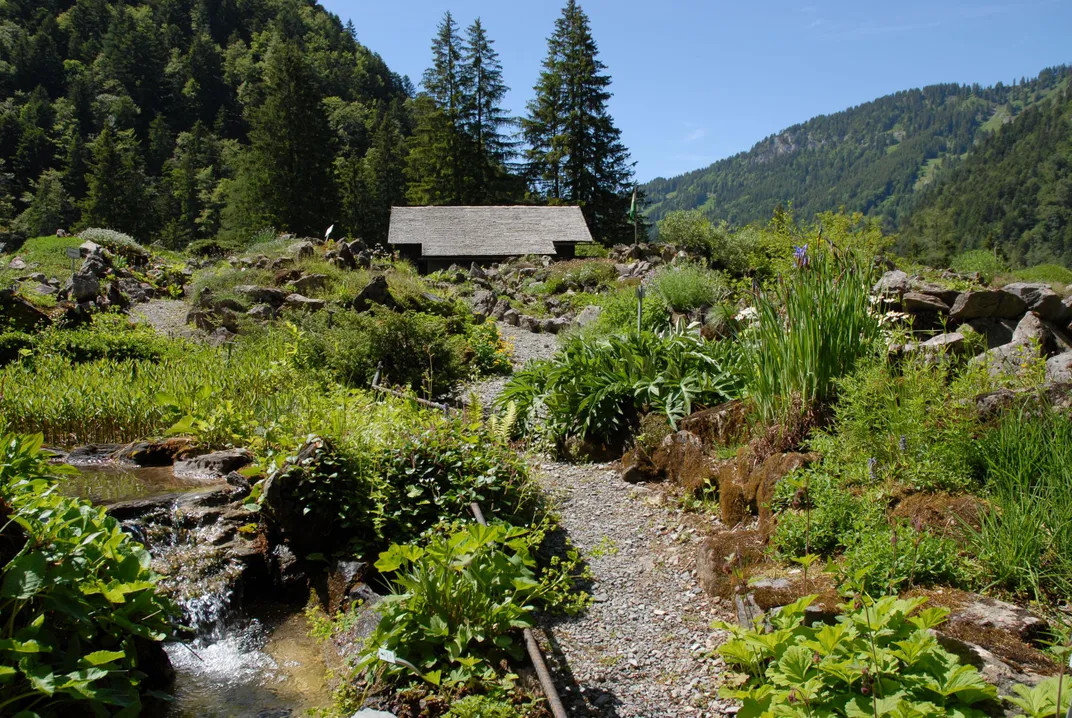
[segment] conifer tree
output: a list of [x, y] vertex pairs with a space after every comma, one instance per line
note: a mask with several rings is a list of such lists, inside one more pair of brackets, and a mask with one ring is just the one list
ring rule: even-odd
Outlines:
[[512, 156], [514, 146], [503, 130], [513, 124], [501, 104], [509, 88], [503, 83], [501, 62], [481, 22], [478, 17], [468, 29], [463, 51], [461, 75], [462, 95], [462, 125], [471, 146], [469, 176], [471, 187], [467, 193], [469, 204], [484, 204], [507, 199], [508, 187], [504, 182], [505, 166]]
[[296, 42], [277, 37], [270, 49], [265, 72], [265, 100], [251, 112], [250, 146], [244, 171], [255, 220], [281, 230], [318, 236], [333, 220], [328, 211], [333, 207], [331, 169], [334, 155], [332, 134], [323, 108], [317, 77], [305, 61], [302, 49]]
[[408, 179], [407, 196], [412, 204], [464, 204], [466, 183], [465, 177], [467, 148], [462, 128], [463, 97], [462, 78], [462, 45], [456, 22], [448, 10], [441, 22], [432, 45], [433, 63], [426, 71], [422, 79], [423, 92], [414, 103], [413, 109], [416, 125], [410, 149], [407, 170]]
[[550, 201], [574, 203], [581, 206], [593, 235], [604, 243], [633, 241], [632, 227], [627, 219], [633, 171], [628, 152], [608, 111], [610, 78], [600, 60], [588, 19], [575, 0], [569, 0], [548, 43], [549, 49], [540, 78], [535, 88], [536, 96], [528, 105], [529, 115], [523, 122], [523, 132], [529, 147], [527, 155], [529, 177]]
[[146, 218], [144, 212], [144, 176], [139, 145], [132, 130], [115, 131], [107, 124], [90, 147], [92, 157], [86, 178], [87, 192], [83, 205], [83, 224], [107, 228], [125, 232], [137, 237], [144, 227]]

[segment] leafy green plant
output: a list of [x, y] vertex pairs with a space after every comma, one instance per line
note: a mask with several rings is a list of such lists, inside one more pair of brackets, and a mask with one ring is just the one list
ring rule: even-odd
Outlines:
[[874, 273], [867, 258], [853, 252], [842, 252], [819, 243], [816, 247], [799, 247], [798, 269], [779, 279], [773, 289], [761, 291], [754, 298], [759, 321], [743, 334], [745, 378], [748, 392], [764, 420], [773, 424], [784, 418], [796, 407], [805, 411], [832, 398], [836, 380], [852, 371], [858, 360], [873, 351], [879, 324], [870, 312], [870, 290]]
[[523, 714], [510, 703], [485, 696], [468, 696], [452, 703], [451, 707], [446, 716], [450, 718], [522, 718]]
[[977, 372], [960, 373], [952, 362], [915, 357], [906, 359], [895, 368], [883, 358], [861, 363], [855, 371], [837, 382], [838, 396], [832, 427], [816, 434], [811, 447], [823, 454], [829, 466], [850, 483], [867, 484], [889, 480], [920, 490], [963, 490], [973, 483], [977, 458], [975, 438], [981, 425], [971, 399], [988, 389], [977, 382]]
[[485, 322], [472, 326], [469, 332], [469, 348], [473, 354], [471, 364], [474, 374], [480, 376], [484, 375], [507, 374], [512, 370], [511, 358], [513, 353], [512, 343], [504, 340], [495, 322]]
[[661, 334], [645, 333], [610, 337], [604, 340], [572, 339], [552, 360], [530, 364], [511, 379], [497, 401], [500, 407], [516, 402], [523, 429], [528, 426], [539, 405], [546, 407], [548, 429], [554, 437], [587, 437], [606, 442], [621, 441], [632, 431], [641, 414], [659, 412], [673, 423], [692, 412], [696, 406], [716, 404], [739, 395], [736, 348], [729, 342], [707, 342], [689, 331], [674, 329]]
[[886, 590], [893, 592], [923, 585], [946, 585], [971, 589], [977, 572], [972, 562], [963, 554], [961, 545], [949, 538], [936, 535], [921, 527], [913, 527], [906, 521], [857, 523], [847, 544], [842, 571], [845, 576], [860, 576], [859, 581], [865, 590], [875, 591]]
[[[382, 618], [364, 648], [361, 666], [378, 667], [387, 678], [419, 677], [434, 684], [465, 685], [496, 680], [499, 661], [506, 658], [519, 659], [524, 649], [517, 632], [533, 625], [533, 602], [539, 595], [540, 587], [523, 529], [503, 524], [487, 526], [472, 524], [448, 536], [433, 536], [426, 546], [394, 544], [381, 555], [375, 566], [384, 574], [393, 574], [393, 592], [377, 604]], [[378, 656], [383, 648], [409, 664], [383, 662]]]
[[861, 514], [868, 511], [865, 505], [825, 471], [808, 469], [798, 477], [790, 477], [778, 483], [772, 506], [779, 514], [775, 530], [771, 538], [771, 545], [777, 555], [786, 559], [799, 558], [811, 553], [826, 557], [834, 555], [851, 543], [853, 527], [859, 520]]
[[888, 716], [985, 716], [980, 704], [997, 699], [997, 693], [972, 666], [961, 664], [955, 656], [942, 648], [930, 630], [947, 619], [948, 609], [923, 607], [925, 598], [901, 599], [888, 596], [874, 600], [864, 594], [843, 607], [835, 625], [805, 623], [806, 609], [817, 597], [807, 596], [769, 616], [771, 631], [766, 631], [758, 621], [755, 630], [720, 622], [715, 625], [733, 636], [717, 650], [727, 663], [744, 671], [749, 678], [742, 688], [723, 688], [721, 696], [742, 700], [741, 715], [759, 718], [782, 716], [843, 716], [849, 718]]
[[1015, 714], [1015, 718], [1063, 718], [1072, 705], [1072, 680], [1064, 680], [1062, 686], [1062, 677], [1052, 677], [1044, 680], [1034, 687], [1019, 685], [1013, 687], [1015, 695], [1006, 696], [1005, 699], [1020, 709], [1020, 713]]
[[170, 635], [175, 608], [155, 592], [157, 578], [149, 568], [150, 555], [124, 532], [117, 521], [90, 503], [60, 496], [55, 489], [55, 471], [40, 451], [42, 436], [4, 436], [0, 445], [0, 560], [3, 564], [0, 596], [0, 712], [9, 715], [62, 716], [89, 711], [100, 716], [111, 712], [133, 715], [140, 709], [145, 672], [141, 671], [141, 645], [162, 641]]

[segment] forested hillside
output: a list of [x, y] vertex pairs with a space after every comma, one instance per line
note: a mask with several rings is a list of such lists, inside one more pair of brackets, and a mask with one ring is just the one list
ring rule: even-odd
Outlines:
[[921, 195], [919, 206], [909, 217], [901, 232], [902, 249], [917, 255], [939, 259], [968, 249], [995, 248], [1011, 263], [1031, 265], [1050, 262], [1072, 265], [1072, 89], [1066, 88], [1024, 114], [985, 140], [962, 162]]
[[145, 0], [123, 3], [94, 0], [16, 0], [0, 4], [2, 18], [0, 80], [0, 162], [4, 164], [9, 201], [0, 216], [31, 236], [82, 223], [106, 226], [179, 246], [191, 240], [268, 224], [301, 232], [320, 231], [338, 202], [373, 206], [388, 201], [376, 195], [375, 182], [335, 196], [334, 165], [360, 164], [405, 127], [400, 105], [413, 91], [381, 59], [356, 41], [354, 30], [312, 2], [260, 0]]
[[659, 178], [643, 186], [650, 202], [649, 218], [656, 221], [672, 210], [701, 209], [712, 218], [739, 224], [766, 220], [779, 205], [791, 204], [800, 216], [810, 217], [819, 212], [842, 208], [884, 218], [892, 228], [908, 214], [919, 191], [932, 182], [941, 170], [963, 157], [983, 138], [1068, 83], [1069, 67], [1045, 69], [1037, 78], [1007, 86], [1000, 84], [987, 88], [947, 84], [896, 93], [841, 112], [818, 117], [762, 140], [750, 150], [696, 171], [670, 179]]
[[[340, 234], [384, 242], [392, 205], [566, 202], [581, 205], [597, 238], [609, 242], [625, 238], [632, 165], [606, 108], [610, 78], [599, 59], [588, 19], [574, 0], [569, 0], [552, 35], [535, 102], [530, 142], [544, 126], [546, 136], [519, 159], [514, 137], [519, 125], [500, 105], [506, 91], [494, 43], [478, 17], [463, 32], [448, 11], [440, 25], [420, 91], [357, 41], [357, 30], [310, 0], [7, 0], [0, 3], [0, 230], [33, 236], [89, 226], [108, 227], [179, 249], [197, 240], [245, 241], [262, 228], [316, 235], [333, 223]], [[561, 165], [561, 184], [544, 187], [548, 156]], [[552, 95], [561, 101], [538, 103]]]

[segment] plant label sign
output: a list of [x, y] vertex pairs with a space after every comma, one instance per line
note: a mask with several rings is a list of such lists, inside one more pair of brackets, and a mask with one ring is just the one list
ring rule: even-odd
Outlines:
[[71, 260], [72, 266], [72, 270], [76, 270], [76, 264], [77, 260], [81, 258], [81, 252], [80, 248], [76, 247], [66, 247], [66, 256]]
[[397, 659], [395, 653], [388, 649], [382, 647], [378, 649], [378, 658], [382, 661], [392, 664], [397, 664]]

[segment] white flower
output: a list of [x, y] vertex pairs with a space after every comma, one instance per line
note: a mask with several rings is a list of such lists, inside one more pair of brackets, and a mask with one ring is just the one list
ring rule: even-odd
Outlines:
[[739, 322], [755, 322], [758, 318], [758, 310], [754, 307], [750, 306], [743, 309], [736, 314], [734, 318]]

